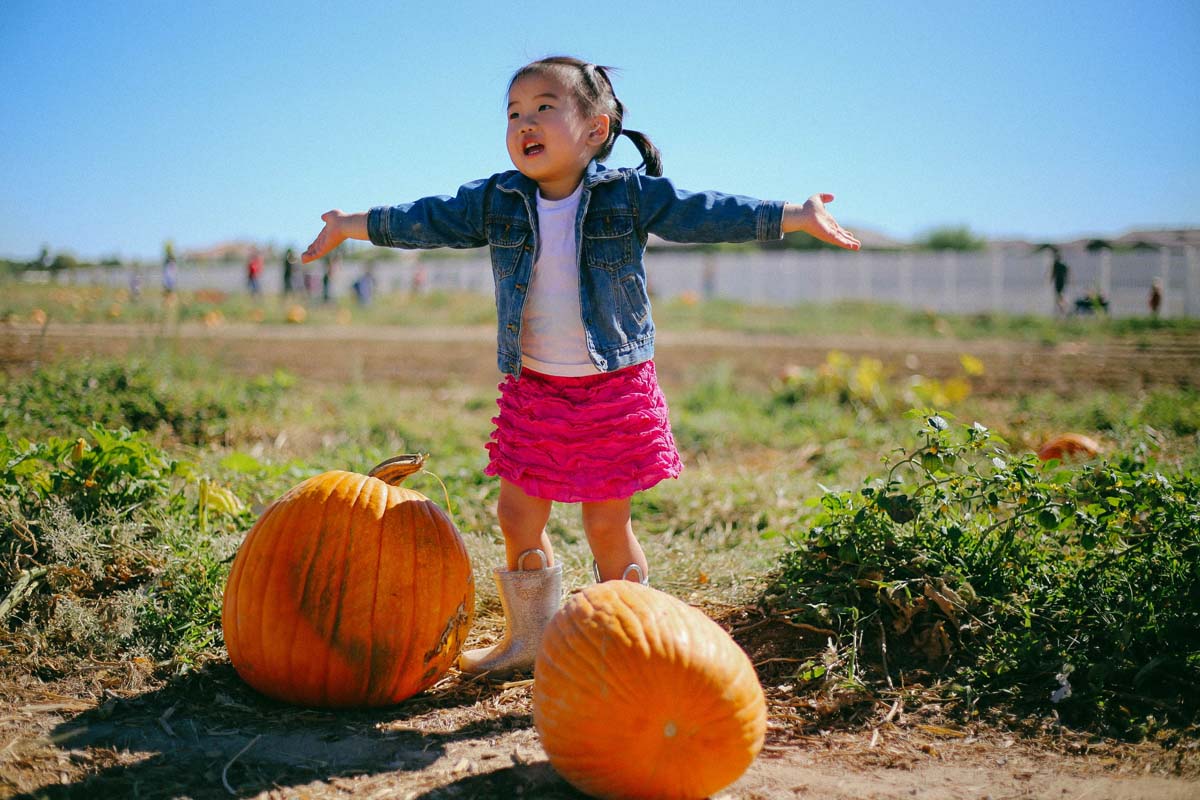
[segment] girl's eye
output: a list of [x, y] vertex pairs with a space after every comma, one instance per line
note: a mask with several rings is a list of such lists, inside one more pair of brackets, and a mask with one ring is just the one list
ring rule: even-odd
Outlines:
[[541, 104], [538, 108], [539, 112], [540, 111], [548, 109], [550, 109], [553, 107], [549, 104]]
[[511, 119], [516, 119], [519, 115], [515, 112], [510, 112], [508, 115], [508, 119], [513, 120]]

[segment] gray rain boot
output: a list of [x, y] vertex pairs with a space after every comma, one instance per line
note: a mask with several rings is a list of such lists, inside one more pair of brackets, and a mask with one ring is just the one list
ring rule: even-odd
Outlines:
[[[562, 593], [562, 564], [545, 567], [547, 559], [542, 549], [530, 549], [518, 556], [518, 570], [495, 569], [494, 574], [506, 622], [504, 638], [495, 646], [476, 649], [462, 653], [458, 661], [458, 670], [470, 674], [490, 673], [498, 678], [517, 671], [532, 669], [545, 627], [561, 605]], [[544, 568], [535, 570], [521, 569], [527, 556], [538, 555]]]

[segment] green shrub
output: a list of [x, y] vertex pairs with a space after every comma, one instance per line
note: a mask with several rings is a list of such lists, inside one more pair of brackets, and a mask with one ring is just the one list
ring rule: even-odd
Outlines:
[[48, 656], [66, 671], [72, 658], [128, 659], [146, 656], [186, 662], [219, 639], [221, 594], [235, 542], [252, 521], [252, 515], [229, 490], [196, 473], [193, 464], [176, 460], [150, 442], [146, 433], [93, 425], [79, 439], [11, 440], [0, 433], [0, 638], [11, 655]]
[[0, 405], [0, 430], [20, 430], [27, 435], [45, 431], [59, 434], [84, 428], [94, 420], [109, 428], [156, 431], [162, 428], [186, 444], [199, 444], [221, 439], [227, 432], [232, 419], [249, 409], [270, 408], [295, 381], [285, 372], [251, 379], [211, 380], [199, 387], [191, 380], [179, 380], [178, 368], [136, 360], [130, 361], [62, 361], [39, 368], [29, 375], [7, 380]]
[[1095, 716], [1126, 733], [1140, 712], [1166, 710], [1186, 721], [1200, 711], [1200, 527], [1200, 484], [1190, 476], [1165, 477], [1151, 465], [1131, 458], [1069, 466], [1006, 453], [1003, 442], [978, 423], [953, 430], [941, 416], [925, 411], [920, 445], [889, 460], [886, 472], [853, 491], [828, 491], [818, 500], [822, 511], [785, 556], [767, 602], [788, 610], [795, 621], [832, 630], [840, 647], [857, 651], [847, 663], [862, 664], [877, 647], [865, 647], [864, 637], [885, 646], [894, 663], [941, 671], [975, 701], [1017, 700], [1087, 722]]

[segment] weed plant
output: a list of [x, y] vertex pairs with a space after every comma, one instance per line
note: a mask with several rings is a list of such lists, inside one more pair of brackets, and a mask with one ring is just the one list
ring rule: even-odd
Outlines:
[[892, 669], [933, 669], [970, 705], [1008, 701], [1056, 711], [1075, 722], [1101, 721], [1122, 734], [1144, 728], [1146, 717], [1188, 724], [1200, 711], [1200, 534], [1200, 485], [1191, 474], [1165, 475], [1143, 454], [1069, 466], [1008, 452], [1004, 441], [979, 423], [952, 427], [943, 416], [924, 410], [917, 446], [889, 457], [883, 470], [852, 491], [828, 491], [814, 502], [821, 510], [807, 529], [794, 535], [766, 601], [796, 622], [830, 630], [837, 647], [853, 652], [837, 662], [850, 667], [838, 675], [808, 663], [798, 677], [811, 683], [860, 682], [870, 661], [890, 682]]
[[61, 361], [46, 365], [19, 379], [0, 379], [0, 429], [15, 431], [34, 438], [45, 432], [59, 436], [76, 435], [97, 421], [107, 428], [160, 432], [183, 443], [196, 445], [225, 440], [233, 418], [273, 407], [294, 383], [294, 378], [283, 372], [247, 379], [230, 379], [210, 364], [198, 364], [194, 359], [148, 360], [135, 358], [127, 362], [104, 360]]

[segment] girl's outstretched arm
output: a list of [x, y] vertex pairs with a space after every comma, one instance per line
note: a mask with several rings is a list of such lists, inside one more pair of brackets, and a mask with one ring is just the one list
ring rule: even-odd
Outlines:
[[302, 262], [307, 264], [326, 255], [347, 239], [368, 240], [367, 212], [348, 214], [336, 209], [324, 213], [321, 218], [326, 224], [316, 238], [302, 254]]
[[823, 193], [811, 196], [803, 205], [787, 204], [784, 209], [782, 230], [786, 233], [796, 231], [805, 232], [822, 241], [850, 250], [858, 250], [861, 244], [851, 233], [843, 229], [826, 209], [824, 204], [832, 202], [835, 197], [831, 194]]

